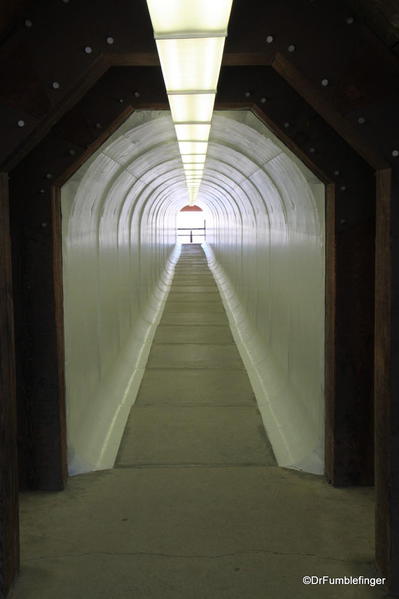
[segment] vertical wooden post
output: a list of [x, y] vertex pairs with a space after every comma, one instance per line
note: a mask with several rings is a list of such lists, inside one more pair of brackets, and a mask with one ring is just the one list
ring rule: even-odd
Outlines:
[[56, 359], [57, 363], [57, 378], [58, 400], [59, 467], [61, 486], [64, 487], [66, 483], [68, 475], [67, 452], [66, 406], [65, 387], [65, 350], [64, 327], [63, 286], [62, 238], [61, 190], [59, 186], [53, 186], [51, 192], [51, 212], [52, 234], [52, 272], [54, 311]]
[[377, 219], [376, 242], [376, 307], [375, 386], [376, 501], [376, 557], [378, 566], [386, 577], [390, 591], [399, 595], [399, 206], [399, 173], [388, 168], [377, 172]]
[[329, 481], [333, 483], [334, 477], [335, 449], [335, 436], [334, 432], [335, 420], [335, 358], [336, 354], [335, 347], [335, 337], [336, 269], [335, 226], [335, 186], [331, 184], [326, 185], [325, 212], [325, 263], [326, 267], [325, 272], [325, 463], [326, 475]]
[[13, 314], [11, 260], [9, 222], [8, 187], [8, 176], [4, 173], [0, 173], [0, 599], [5, 597], [17, 573], [19, 566], [18, 490], [16, 435], [16, 405], [15, 382]]
[[357, 208], [347, 216], [348, 201], [337, 203], [334, 186], [328, 185], [326, 192], [326, 370], [325, 376], [326, 408], [326, 474], [329, 481], [336, 486], [361, 485], [373, 485], [374, 463], [373, 432], [373, 331], [374, 309], [373, 305], [374, 287], [374, 199], [370, 193], [361, 197], [360, 208], [364, 207], [365, 218]]
[[61, 219], [59, 189], [55, 188], [33, 198], [31, 190], [25, 185], [23, 172], [11, 181], [12, 205], [12, 225], [15, 267], [15, 291], [18, 296], [15, 308], [16, 318], [16, 348], [18, 383], [17, 390], [19, 421], [22, 443], [20, 449], [20, 477], [25, 487], [46, 490], [60, 490], [64, 488], [67, 477], [65, 406], [62, 277], [61, 232]]

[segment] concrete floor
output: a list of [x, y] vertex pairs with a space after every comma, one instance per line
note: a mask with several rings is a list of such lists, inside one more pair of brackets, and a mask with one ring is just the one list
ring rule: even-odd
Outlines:
[[22, 556], [21, 576], [13, 592], [12, 599], [203, 599], [382, 598], [384, 592], [367, 586], [304, 586], [302, 576], [377, 576], [373, 564], [373, 495], [371, 489], [333, 489], [323, 478], [278, 468], [265, 433], [248, 378], [232, 338], [219, 295], [200, 246], [185, 246], [164, 313], [156, 335], [137, 401], [133, 407], [114, 469], [70, 478], [66, 492], [54, 494], [36, 493], [23, 494], [21, 504]]

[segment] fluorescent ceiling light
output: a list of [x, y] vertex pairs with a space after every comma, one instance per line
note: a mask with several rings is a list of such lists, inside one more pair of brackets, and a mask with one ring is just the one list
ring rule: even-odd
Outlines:
[[168, 98], [172, 114], [172, 118], [175, 123], [182, 122], [211, 122], [215, 98], [215, 93], [209, 93], [197, 94], [193, 94], [170, 94]]
[[190, 204], [194, 203], [202, 178], [206, 157], [217, 84], [219, 76], [225, 40], [233, 0], [147, 0], [166, 88], [190, 197]]
[[155, 36], [167, 35], [172, 33], [178, 35], [190, 33], [192, 34], [205, 32], [212, 32], [226, 35], [228, 22], [231, 10], [232, 0], [147, 0], [149, 10]]
[[195, 164], [189, 163], [191, 164], [184, 164], [184, 168], [185, 172], [192, 171], [201, 171], [201, 173], [204, 169], [204, 165], [202, 164]]
[[176, 124], [175, 128], [178, 141], [208, 141], [209, 137], [210, 129], [210, 124]]
[[182, 155], [187, 154], [206, 154], [207, 150], [208, 142], [185, 141], [180, 141], [182, 142], [178, 142], [179, 148]]
[[188, 154], [186, 155], [182, 155], [182, 160], [183, 164], [189, 164], [187, 163], [198, 164], [204, 164], [206, 160], [206, 155], [202, 154], [194, 154], [192, 155]]
[[222, 58], [225, 38], [221, 37], [211, 38], [193, 38], [160, 40], [156, 42], [167, 92], [203, 91], [211, 91], [216, 90]]
[[204, 169], [202, 165], [197, 165], [201, 168], [196, 169], [192, 168], [185, 168], [184, 170], [186, 175], [198, 175], [202, 173]]
[[199, 173], [203, 171], [204, 169], [204, 164], [193, 165], [189, 164], [185, 164], [184, 166], [183, 164], [184, 172], [187, 173]]

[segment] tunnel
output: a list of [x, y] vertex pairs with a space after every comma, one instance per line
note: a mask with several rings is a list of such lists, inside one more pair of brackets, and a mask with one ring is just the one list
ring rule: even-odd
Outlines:
[[397, 2], [359, 1], [155, 0], [86, 3], [69, 0], [3, 0], [0, 13], [0, 599], [141, 596], [146, 599], [276, 597], [379, 597], [399, 594], [398, 359], [398, 168], [399, 150]]
[[[279, 465], [318, 474], [324, 473], [324, 271], [324, 184], [250, 111], [218, 111], [214, 118], [205, 174], [198, 199], [207, 220], [205, 252], [219, 287], [234, 335], [250, 377], [266, 431]], [[131, 406], [135, 401], [154, 333], [166, 299], [180, 247], [176, 235], [176, 214], [187, 202], [187, 190], [169, 111], [139, 111], [134, 113], [62, 188], [64, 307], [65, 312], [66, 394], [69, 468], [71, 474], [112, 467]]]

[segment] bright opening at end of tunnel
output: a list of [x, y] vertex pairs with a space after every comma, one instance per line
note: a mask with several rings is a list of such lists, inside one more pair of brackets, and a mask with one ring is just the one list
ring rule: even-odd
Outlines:
[[205, 160], [195, 158], [206, 157], [211, 126], [212, 116], [227, 30], [233, 0], [173, 0], [169, 2], [162, 0], [147, 0], [161, 66], [182, 161], [190, 206], [195, 203], [201, 184]]
[[203, 243], [206, 239], [206, 216], [202, 209], [196, 205], [188, 205], [183, 207], [177, 215], [177, 242], [181, 244], [190, 243]]

